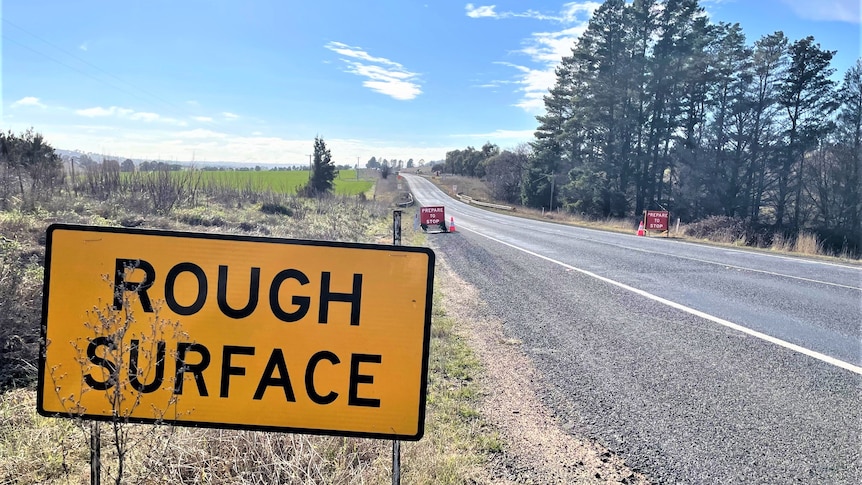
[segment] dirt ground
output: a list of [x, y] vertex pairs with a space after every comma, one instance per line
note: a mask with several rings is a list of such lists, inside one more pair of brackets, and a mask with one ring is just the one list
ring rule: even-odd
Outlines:
[[486, 315], [474, 288], [459, 278], [447, 265], [443, 255], [438, 255], [438, 284], [444, 296], [447, 314], [461, 324], [460, 330], [482, 363], [483, 373], [478, 379], [483, 390], [482, 415], [500, 434], [506, 446], [489, 462], [479, 483], [566, 484], [648, 484], [644, 476], [631, 470], [620, 457], [614, 455], [597, 443], [574, 436], [564, 431], [538, 397], [534, 383], [538, 380], [535, 370], [527, 356], [519, 350], [520, 342], [507, 339], [503, 332], [502, 322]]

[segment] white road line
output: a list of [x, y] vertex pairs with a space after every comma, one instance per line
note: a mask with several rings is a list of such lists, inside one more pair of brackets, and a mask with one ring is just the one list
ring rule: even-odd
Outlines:
[[703, 259], [689, 257], [668, 253], [650, 250], [623, 245], [592, 240], [588, 240], [602, 244], [645, 253], [654, 254], [658, 254], [669, 257], [693, 261], [742, 270], [752, 272], [760, 273], [819, 284], [832, 286], [854, 290], [862, 291], [862, 288], [858, 287], [829, 282], [797, 276], [763, 270], [756, 269]]
[[475, 234], [528, 254], [605, 282], [681, 311], [685, 312], [757, 338], [805, 355], [840, 368], [862, 375], [862, 368], [832, 357], [748, 328], [672, 301], [622, 283], [576, 267], [481, 233], [468, 229], [467, 230]]

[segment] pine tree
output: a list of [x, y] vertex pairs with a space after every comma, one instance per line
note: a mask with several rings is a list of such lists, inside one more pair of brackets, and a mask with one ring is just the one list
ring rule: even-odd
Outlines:
[[326, 146], [324, 141], [320, 136], [314, 138], [314, 149], [313, 160], [310, 179], [307, 186], [310, 193], [315, 196], [325, 195], [331, 192], [333, 188], [335, 178], [337, 177], [338, 172], [332, 160], [330, 151]]
[[793, 43], [790, 47], [790, 64], [780, 85], [778, 102], [786, 112], [789, 125], [785, 133], [786, 139], [786, 148], [778, 174], [778, 191], [776, 209], [776, 226], [782, 228], [791, 194], [795, 192], [792, 228], [796, 231], [800, 230], [804, 165], [804, 155], [806, 150], [814, 146], [816, 141], [829, 129], [828, 124], [823, 121], [835, 108], [832, 95], [834, 82], [829, 77], [834, 71], [829, 65], [835, 52], [822, 50], [813, 37], [809, 36]]

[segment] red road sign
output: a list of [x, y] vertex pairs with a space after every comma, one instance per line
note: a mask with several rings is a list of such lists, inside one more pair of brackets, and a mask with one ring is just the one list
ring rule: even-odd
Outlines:
[[669, 211], [646, 211], [645, 224], [646, 230], [651, 231], [669, 231]]
[[442, 206], [429, 206], [420, 208], [420, 224], [428, 226], [444, 224], [445, 218], [445, 208]]

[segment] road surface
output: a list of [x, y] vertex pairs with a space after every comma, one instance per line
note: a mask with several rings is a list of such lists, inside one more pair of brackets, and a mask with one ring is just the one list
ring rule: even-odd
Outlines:
[[457, 233], [429, 236], [430, 243], [465, 280], [475, 286], [493, 314], [504, 322], [508, 336], [519, 341], [543, 377], [543, 398], [565, 429], [597, 439], [657, 483], [862, 483], [862, 267], [727, 248], [719, 248], [661, 238], [612, 233], [500, 215], [453, 200], [423, 178], [406, 175], [414, 196], [423, 205], [445, 205], [447, 221], [454, 216]]

